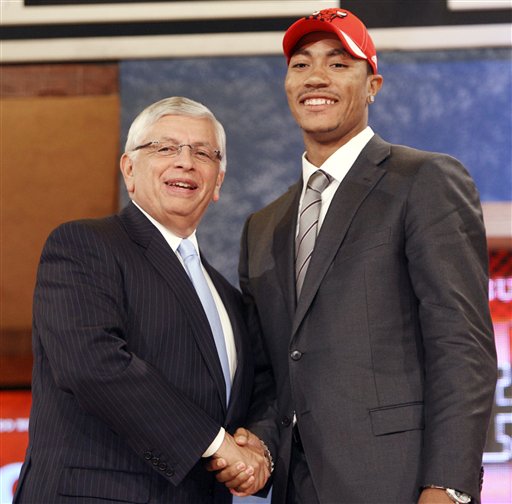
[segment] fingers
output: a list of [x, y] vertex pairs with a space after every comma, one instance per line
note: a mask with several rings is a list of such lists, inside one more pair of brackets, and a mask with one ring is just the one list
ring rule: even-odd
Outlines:
[[206, 465], [207, 471], [216, 472], [216, 479], [227, 487], [233, 495], [244, 497], [254, 493], [263, 488], [270, 475], [262, 444], [259, 438], [246, 429], [240, 427], [233, 436], [226, 434], [221, 446]]
[[235, 487], [237, 484], [241, 484], [254, 474], [254, 468], [251, 466], [247, 467], [246, 464], [240, 461], [235, 464], [231, 465], [220, 471], [216, 474], [216, 479], [221, 483], [225, 483], [227, 487], [229, 482], [235, 482], [229, 486], [229, 488]]
[[260, 454], [263, 454], [264, 452], [261, 441], [260, 441], [259, 437], [254, 434], [248, 430], [244, 428], [240, 428], [235, 432], [234, 437], [235, 441], [239, 446], [248, 447]]
[[266, 471], [265, 474], [256, 474], [247, 479], [245, 482], [237, 484], [235, 481], [226, 484], [232, 494], [239, 497], [245, 497], [254, 494], [263, 488], [268, 480], [269, 475]]
[[240, 472], [237, 477], [229, 481], [225, 482], [225, 485], [228, 489], [232, 489], [239, 492], [246, 492], [254, 486], [256, 482], [256, 478], [254, 474], [254, 470], [252, 467], [248, 467], [245, 471]]
[[249, 437], [251, 434], [247, 429], [243, 428], [238, 428], [234, 434], [234, 438], [236, 442], [239, 446], [245, 446], [249, 441]]
[[206, 465], [206, 470], [210, 472], [213, 472], [221, 470], [227, 467], [227, 463], [225, 459], [221, 458], [217, 458], [219, 459], [210, 459], [208, 463]]
[[[256, 475], [252, 475], [244, 481], [242, 481], [248, 471], [243, 471], [245, 472], [240, 473], [238, 477], [226, 483], [225, 484], [232, 494], [239, 497], [245, 497], [254, 494], [264, 486], [264, 484], [262, 484], [261, 477]], [[248, 470], [253, 468], [249, 467]]]

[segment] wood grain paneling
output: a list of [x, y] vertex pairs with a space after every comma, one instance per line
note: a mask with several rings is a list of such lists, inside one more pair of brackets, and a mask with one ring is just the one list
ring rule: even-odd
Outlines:
[[26, 371], [30, 345], [31, 307], [36, 270], [42, 246], [49, 232], [60, 223], [73, 219], [106, 215], [116, 211], [118, 198], [119, 104], [118, 95], [113, 94], [102, 96], [85, 96], [10, 98], [1, 100], [1, 184], [0, 188], [1, 248], [0, 264], [1, 272], [0, 292], [2, 307], [0, 318], [1, 337], [0, 344], [0, 356], [15, 364], [8, 366], [3, 361], [0, 370], [0, 386], [12, 382], [12, 371], [18, 361]]
[[118, 65], [111, 63], [98, 64], [45, 64], [23, 65], [1, 65], [0, 70], [0, 93], [3, 98], [26, 97], [108, 95], [116, 94], [118, 90]]

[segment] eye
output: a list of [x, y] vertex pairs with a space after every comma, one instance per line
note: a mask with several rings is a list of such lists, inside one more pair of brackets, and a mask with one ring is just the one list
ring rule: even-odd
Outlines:
[[179, 147], [174, 145], [166, 144], [168, 145], [162, 145], [157, 149], [157, 153], [161, 155], [171, 155], [176, 154], [179, 149]]
[[344, 63], [340, 62], [336, 62], [331, 64], [331, 67], [336, 68], [348, 68], [348, 65]]
[[201, 148], [196, 148], [194, 152], [196, 157], [200, 159], [212, 159], [212, 156], [208, 150]]
[[303, 62], [295, 62], [297, 63], [292, 63], [290, 66], [293, 68], [302, 69], [307, 67], [307, 64]]

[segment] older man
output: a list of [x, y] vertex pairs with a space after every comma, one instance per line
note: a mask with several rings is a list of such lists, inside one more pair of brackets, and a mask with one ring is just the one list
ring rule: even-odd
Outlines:
[[231, 496], [204, 467], [205, 458], [221, 456], [232, 463], [244, 461], [251, 471], [251, 481], [266, 478], [267, 463], [260, 451], [241, 450], [228, 433], [246, 417], [253, 372], [239, 294], [200, 254], [195, 231], [210, 202], [218, 200], [226, 165], [224, 129], [207, 108], [186, 98], [175, 97], [159, 101], [145, 109], [132, 123], [120, 167], [132, 202], [117, 216], [63, 224], [50, 235], [42, 254], [35, 291], [33, 337], [34, 350], [33, 405], [30, 420], [30, 440], [14, 503], [65, 504], [110, 502], [203, 504], [231, 502]]

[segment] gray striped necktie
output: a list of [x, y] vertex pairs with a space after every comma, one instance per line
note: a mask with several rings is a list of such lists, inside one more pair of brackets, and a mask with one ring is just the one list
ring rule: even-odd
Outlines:
[[299, 231], [296, 240], [296, 259], [295, 263], [296, 279], [296, 297], [299, 299], [300, 294], [306, 273], [313, 251], [318, 230], [318, 223], [321, 205], [321, 193], [330, 183], [332, 179], [330, 176], [321, 170], [317, 170], [309, 178], [302, 204], [301, 212], [299, 218]]

